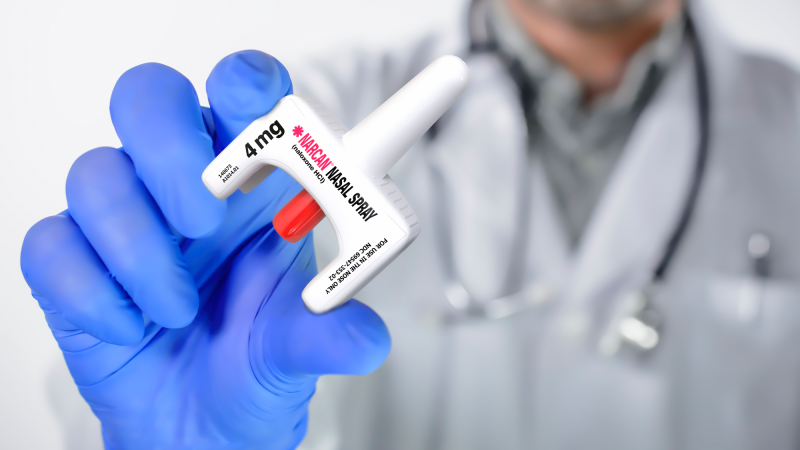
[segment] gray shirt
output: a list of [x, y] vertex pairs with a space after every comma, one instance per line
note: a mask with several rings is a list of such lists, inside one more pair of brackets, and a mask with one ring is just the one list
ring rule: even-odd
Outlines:
[[509, 11], [504, 0], [493, 0], [489, 13], [489, 27], [502, 52], [520, 60], [525, 73], [537, 91], [528, 120], [531, 149], [539, 154], [565, 228], [573, 246], [577, 244], [624, 147], [640, 113], [651, 97], [663, 76], [676, 59], [683, 38], [684, 22], [682, 17], [666, 24], [656, 37], [637, 51], [628, 64], [620, 84], [615, 91], [597, 98], [589, 104], [584, 104], [584, 91], [579, 81], [573, 74], [546, 55], [530, 38]]

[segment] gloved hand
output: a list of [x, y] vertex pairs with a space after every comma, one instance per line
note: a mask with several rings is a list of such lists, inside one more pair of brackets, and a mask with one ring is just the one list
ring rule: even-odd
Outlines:
[[21, 259], [23, 273], [43, 311], [81, 393], [101, 422], [106, 449], [285, 449], [297, 447], [307, 430], [307, 406], [321, 374], [366, 374], [377, 368], [387, 356], [391, 341], [383, 321], [370, 309], [354, 299], [328, 314], [315, 315], [306, 309], [299, 294], [316, 272], [312, 242], [307, 238], [294, 245], [282, 240], [271, 228], [272, 217], [301, 187], [279, 169], [247, 196], [238, 192], [223, 202], [214, 198], [201, 182], [201, 172], [250, 122], [271, 110], [280, 98], [293, 92], [287, 71], [277, 60], [262, 52], [246, 51], [225, 58], [213, 69], [206, 86], [211, 108], [201, 108], [192, 85], [179, 72], [160, 64], [143, 64], [123, 74], [112, 91], [111, 118], [124, 149], [98, 148], [79, 157], [69, 172], [66, 189], [69, 210], [34, 224], [24, 240]]

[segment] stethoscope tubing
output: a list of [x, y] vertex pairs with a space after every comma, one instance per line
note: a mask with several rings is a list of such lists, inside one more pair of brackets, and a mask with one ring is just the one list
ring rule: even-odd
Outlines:
[[[698, 201], [710, 152], [711, 138], [711, 100], [708, 69], [704, 51], [691, 15], [686, 12], [685, 19], [687, 40], [692, 48], [695, 78], [699, 135], [698, 144], [689, 188], [678, 221], [669, 238], [660, 259], [649, 280], [650, 285], [662, 281], [667, 273], [672, 261], [686, 234]], [[472, 318], [481, 317], [491, 319], [505, 316], [488, 314], [484, 305], [501, 301], [511, 302], [514, 297], [524, 297], [525, 285], [520, 291], [499, 298], [480, 302], [474, 300], [463, 285], [458, 280], [448, 229], [452, 226], [450, 214], [446, 214], [444, 197], [447, 187], [442, 174], [434, 173], [441, 204], [435, 210], [440, 212], [436, 222], [437, 240], [446, 286], [446, 297], [451, 304], [460, 311], [459, 316]], [[468, 20], [470, 43], [465, 59], [477, 54], [494, 53], [504, 61], [509, 75], [518, 87], [521, 106], [527, 123], [537, 96], [536, 89], [525, 74], [520, 59], [504, 54], [485, 30], [480, 31], [486, 36], [475, 36], [473, 29], [484, 25], [479, 17], [487, 5], [485, 1], [475, 0], [470, 6]], [[523, 234], [527, 232], [527, 209], [529, 205], [529, 196], [520, 194], [519, 217], [517, 232], [517, 241], [524, 242]], [[525, 245], [518, 245], [512, 258], [521, 259]], [[434, 140], [438, 134], [438, 127], [434, 126], [428, 138]], [[452, 296], [453, 291], [462, 299], [454, 302]], [[523, 267], [519, 264], [511, 267]], [[517, 308], [517, 312], [526, 308]]]

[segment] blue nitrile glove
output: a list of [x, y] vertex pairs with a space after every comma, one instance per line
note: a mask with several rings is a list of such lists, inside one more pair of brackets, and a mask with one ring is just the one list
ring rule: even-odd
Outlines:
[[301, 188], [286, 173], [277, 170], [249, 195], [238, 192], [225, 201], [218, 201], [202, 184], [201, 172], [223, 148], [253, 120], [271, 110], [279, 99], [293, 91], [287, 71], [277, 60], [262, 52], [248, 51], [228, 56], [215, 67], [206, 84], [211, 110], [201, 108], [191, 83], [173, 68], [147, 63], [127, 71], [116, 84], [111, 98], [111, 118], [125, 150], [101, 147], [83, 154], [70, 169], [66, 189], [69, 211], [40, 221], [28, 233], [23, 244], [21, 262], [23, 273], [42, 309], [83, 397], [101, 421], [106, 449], [290, 449], [298, 445], [307, 429], [307, 406], [321, 374], [366, 374], [377, 368], [387, 356], [391, 341], [383, 321], [365, 305], [353, 300], [327, 314], [315, 315], [306, 309], [299, 294], [316, 272], [311, 239], [290, 245], [271, 229], [272, 215]]

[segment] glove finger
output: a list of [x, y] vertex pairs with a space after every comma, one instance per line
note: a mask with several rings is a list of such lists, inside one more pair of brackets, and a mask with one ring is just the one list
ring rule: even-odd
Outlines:
[[212, 140], [207, 131], [196, 93], [190, 82], [182, 74], [162, 64], [148, 63], [130, 69], [121, 76], [113, 90], [110, 107], [112, 121], [125, 151], [132, 158], [137, 173], [167, 219], [183, 237], [197, 238], [209, 235], [220, 225], [226, 214], [226, 203], [218, 200], [208, 191], [201, 179], [201, 174], [214, 157]]
[[249, 50], [231, 54], [220, 61], [212, 71], [206, 83], [206, 88], [216, 129], [215, 148], [218, 152], [222, 150], [252, 122], [272, 110], [280, 99], [292, 93], [292, 84], [287, 70], [279, 61], [270, 55], [259, 51]]
[[326, 314], [315, 314], [306, 308], [300, 294], [316, 270], [309, 270], [309, 265], [314, 265], [311, 239], [306, 239], [304, 248], [279, 282], [259, 316], [264, 315], [265, 326], [262, 336], [262, 350], [267, 366], [274, 368], [279, 374], [293, 378], [301, 378], [331, 374], [364, 375], [376, 370], [387, 357], [391, 346], [391, 340], [387, 327], [379, 316], [371, 308], [353, 299]]
[[[292, 317], [283, 326], [272, 328], [264, 338], [275, 366], [281, 373], [296, 377], [307, 375], [318, 376], [328, 374], [353, 375], [366, 375], [377, 369], [385, 360], [391, 348], [391, 339], [387, 328], [383, 321], [371, 308], [356, 300], [351, 300], [329, 313], [319, 315], [312, 313], [300, 301], [282, 312]], [[282, 332], [276, 332], [280, 327]]]
[[[63, 338], [68, 338], [75, 334], [71, 325], [102, 341], [119, 345], [131, 345], [141, 341], [144, 331], [143, 318], [141, 312], [111, 276], [77, 225], [68, 214], [44, 218], [32, 227], [24, 238], [21, 255], [21, 266], [24, 277], [47, 314], [49, 323], [61, 346]], [[73, 332], [69, 337], [60, 332]]]
[[170, 328], [184, 327], [193, 320], [199, 306], [199, 297], [194, 280], [187, 268], [175, 237], [155, 203], [138, 177], [131, 159], [124, 152], [111, 148], [99, 148], [83, 154], [73, 165], [68, 175], [66, 191], [70, 214], [110, 272], [144, 313], [159, 325]]

